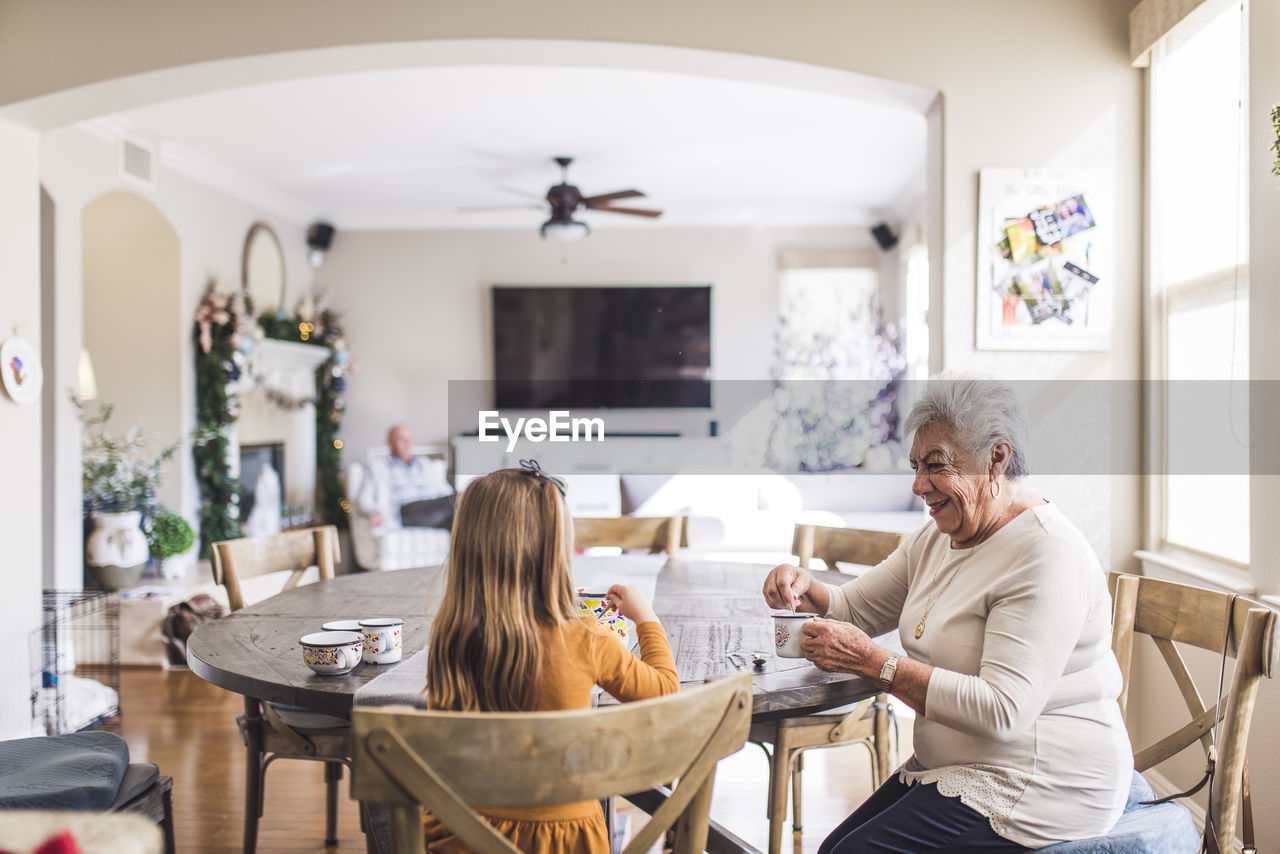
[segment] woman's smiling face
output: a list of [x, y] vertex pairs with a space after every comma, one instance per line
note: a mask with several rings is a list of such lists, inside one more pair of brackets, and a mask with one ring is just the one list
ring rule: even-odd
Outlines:
[[990, 514], [988, 485], [991, 479], [987, 467], [959, 444], [950, 425], [935, 422], [916, 431], [910, 454], [910, 464], [915, 473], [912, 492], [924, 500], [939, 531], [950, 536], [954, 548], [966, 548], [982, 535]]

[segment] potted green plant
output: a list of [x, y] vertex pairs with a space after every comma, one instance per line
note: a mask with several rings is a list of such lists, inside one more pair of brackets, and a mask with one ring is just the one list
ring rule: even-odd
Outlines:
[[108, 589], [125, 589], [138, 583], [150, 552], [142, 527], [143, 520], [152, 518], [156, 513], [155, 492], [160, 483], [162, 467], [178, 449], [177, 441], [156, 451], [152, 439], [135, 426], [120, 437], [111, 435], [104, 429], [113, 412], [111, 404], [103, 404], [93, 416], [81, 408], [82, 434], [82, 487], [85, 507], [94, 524], [86, 544], [86, 562], [98, 583]]
[[159, 562], [162, 575], [166, 578], [178, 578], [179, 572], [175, 571], [173, 559], [187, 552], [195, 542], [195, 531], [184, 517], [167, 509], [161, 509], [152, 521], [147, 533], [147, 538], [150, 555]]

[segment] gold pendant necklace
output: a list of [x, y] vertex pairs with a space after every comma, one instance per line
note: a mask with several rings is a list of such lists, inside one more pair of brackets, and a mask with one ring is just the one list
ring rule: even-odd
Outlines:
[[[957, 560], [952, 572], [945, 583], [936, 593], [931, 600], [927, 602], [922, 616], [914, 631], [914, 637], [919, 640], [925, 632], [927, 618], [930, 611], [958, 574], [958, 568], [964, 561], [964, 557]], [[938, 575], [941, 571], [943, 567], [939, 567], [930, 586], [936, 583]]]

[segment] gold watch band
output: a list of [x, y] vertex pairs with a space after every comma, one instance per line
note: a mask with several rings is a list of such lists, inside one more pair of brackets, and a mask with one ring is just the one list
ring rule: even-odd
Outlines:
[[901, 656], [897, 654], [892, 654], [886, 661], [882, 667], [880, 674], [880, 687], [883, 692], [888, 693], [892, 690], [893, 684], [896, 678], [897, 668]]

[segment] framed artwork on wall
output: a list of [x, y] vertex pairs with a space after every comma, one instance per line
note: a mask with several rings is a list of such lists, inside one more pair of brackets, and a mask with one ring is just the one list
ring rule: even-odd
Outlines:
[[19, 404], [29, 405], [39, 401], [43, 383], [43, 374], [39, 357], [34, 347], [25, 339], [16, 336], [5, 339], [0, 346], [0, 382], [12, 400]]
[[1107, 350], [1110, 345], [1114, 288], [1114, 177], [1107, 170], [986, 168], [980, 171], [975, 323], [976, 345], [980, 350], [1063, 351]]

